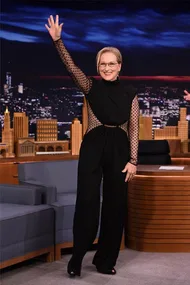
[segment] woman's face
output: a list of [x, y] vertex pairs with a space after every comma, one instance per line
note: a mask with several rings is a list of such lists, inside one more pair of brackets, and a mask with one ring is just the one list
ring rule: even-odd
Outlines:
[[117, 62], [117, 59], [115, 54], [111, 52], [106, 52], [101, 55], [99, 64], [98, 68], [100, 76], [105, 80], [112, 81], [116, 80], [121, 69], [121, 64]]

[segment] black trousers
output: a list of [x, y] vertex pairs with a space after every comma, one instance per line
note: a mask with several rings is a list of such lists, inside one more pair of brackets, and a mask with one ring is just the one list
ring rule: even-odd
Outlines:
[[[129, 159], [129, 143], [127, 135], [124, 131], [116, 127], [114, 128], [102, 126], [94, 129], [84, 136], [80, 151], [78, 171], [78, 188], [76, 206], [75, 210], [73, 231], [74, 239], [73, 256], [81, 260], [92, 244], [96, 237], [100, 220], [100, 231], [97, 250], [94, 259], [95, 265], [103, 266], [107, 266], [111, 267], [115, 265], [119, 253], [124, 225], [126, 205], [127, 184], [125, 180], [126, 173], [121, 173]], [[101, 213], [101, 222], [100, 219], [100, 186], [103, 177], [103, 199]]]

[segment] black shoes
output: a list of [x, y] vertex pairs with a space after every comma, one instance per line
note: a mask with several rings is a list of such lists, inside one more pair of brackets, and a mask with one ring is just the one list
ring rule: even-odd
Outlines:
[[77, 266], [74, 266], [72, 258], [71, 258], [69, 262], [67, 267], [67, 271], [70, 277], [72, 278], [76, 276], [76, 275], [79, 276], [81, 275], [81, 265]]
[[111, 275], [115, 275], [116, 273], [116, 271], [114, 267], [112, 268], [105, 268], [101, 267], [103, 268], [99, 267], [96, 266], [96, 268], [99, 273]]
[[116, 273], [116, 271], [114, 267], [110, 267], [112, 268], [106, 266], [102, 266], [101, 264], [101, 266], [96, 264], [94, 259], [92, 263], [93, 264], [95, 265], [98, 272], [104, 274], [111, 275], [115, 275]]
[[[67, 267], [67, 271], [70, 277], [73, 278], [76, 276], [81, 276], [81, 263], [74, 263], [73, 258], [71, 258], [69, 262]], [[96, 266], [97, 272], [104, 274], [111, 275], [115, 275], [116, 273], [116, 271], [114, 267], [109, 268], [111, 267], [97, 265], [93, 259], [92, 265], [93, 263]]]

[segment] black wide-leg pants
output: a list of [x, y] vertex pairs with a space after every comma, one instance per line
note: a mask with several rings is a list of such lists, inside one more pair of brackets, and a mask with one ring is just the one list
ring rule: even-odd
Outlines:
[[[94, 258], [94, 263], [99, 266], [106, 266], [111, 267], [115, 265], [119, 253], [124, 224], [126, 205], [127, 184], [125, 180], [126, 173], [121, 173], [129, 159], [129, 141], [126, 133], [118, 127], [109, 127], [101, 126], [92, 130], [85, 135], [81, 146], [78, 170], [78, 184], [76, 205], [74, 219], [73, 232], [74, 238], [73, 257], [81, 261], [87, 251], [96, 237], [100, 220], [100, 232], [97, 251]], [[101, 222], [100, 219], [100, 186], [103, 177], [103, 199], [101, 213]]]

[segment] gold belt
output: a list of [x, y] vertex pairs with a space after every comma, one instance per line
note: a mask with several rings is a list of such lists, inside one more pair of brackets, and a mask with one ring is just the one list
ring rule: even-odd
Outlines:
[[108, 125], [104, 124], [105, 127], [112, 127], [110, 128], [119, 127], [116, 125]]

